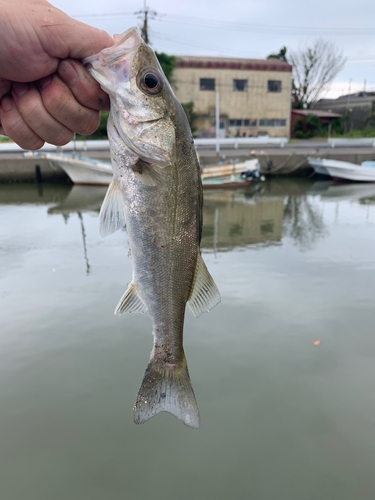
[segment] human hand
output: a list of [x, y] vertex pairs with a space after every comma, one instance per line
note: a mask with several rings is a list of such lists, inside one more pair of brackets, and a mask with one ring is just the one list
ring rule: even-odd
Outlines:
[[109, 98], [84, 68], [79, 60], [112, 45], [113, 41], [109, 34], [74, 20], [44, 0], [0, 0], [1, 15], [0, 24], [0, 133], [8, 136], [25, 149], [39, 149], [46, 141], [56, 145], [63, 145], [71, 140], [74, 133], [91, 134], [97, 129], [100, 120], [99, 110], [109, 110]]

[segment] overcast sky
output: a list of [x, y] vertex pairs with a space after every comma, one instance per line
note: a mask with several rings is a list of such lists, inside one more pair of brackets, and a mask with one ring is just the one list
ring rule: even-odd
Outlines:
[[[333, 41], [344, 54], [347, 59], [344, 69], [337, 76], [328, 93], [328, 97], [336, 97], [348, 92], [350, 78], [352, 92], [363, 89], [366, 80], [366, 89], [375, 91], [375, 0], [317, 0], [310, 2], [287, 0], [226, 0], [191, 0], [182, 2], [166, 0], [147, 0], [148, 7], [157, 13], [154, 20], [150, 20], [150, 35], [152, 46], [155, 50], [177, 55], [204, 55], [236, 57], [263, 58], [285, 46], [290, 50], [295, 50], [302, 46], [307, 46], [319, 37]], [[89, 24], [102, 28], [111, 33], [121, 33], [132, 26], [142, 24], [133, 13], [143, 8], [143, 1], [93, 0], [51, 0], [53, 4], [71, 16]]]

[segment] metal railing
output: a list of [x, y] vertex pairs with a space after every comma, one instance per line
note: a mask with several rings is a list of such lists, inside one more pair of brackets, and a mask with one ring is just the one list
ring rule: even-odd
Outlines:
[[272, 144], [279, 145], [282, 149], [288, 141], [288, 139], [284, 138], [264, 136], [257, 137], [247, 137], [219, 138], [198, 138], [194, 140], [195, 146], [216, 146], [217, 151], [218, 146], [224, 146], [233, 145], [234, 149], [238, 149], [238, 145], [263, 145]]
[[[272, 144], [279, 145], [282, 149], [288, 141], [288, 138], [283, 138], [264, 136], [258, 137], [225, 138], [199, 138], [194, 140], [195, 146], [216, 146], [216, 149], [221, 146], [228, 146], [233, 145], [234, 149], [238, 149], [239, 146], [244, 145], [263, 145]], [[41, 149], [43, 151], [49, 151], [53, 152], [58, 151], [71, 151], [75, 150], [80, 151], [105, 150], [109, 150], [109, 140], [95, 140], [93, 141], [72, 141], [61, 147], [46, 143]], [[0, 152], [21, 152], [26, 151], [16, 144], [11, 142], [0, 143]]]
[[335, 148], [336, 146], [340, 147], [341, 146], [366, 146], [375, 147], [375, 138], [352, 138], [334, 139], [330, 138], [329, 137], [328, 142], [331, 148]]

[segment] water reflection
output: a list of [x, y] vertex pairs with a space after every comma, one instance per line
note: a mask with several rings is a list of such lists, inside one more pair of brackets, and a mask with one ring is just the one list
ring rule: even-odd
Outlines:
[[[319, 238], [324, 237], [328, 230], [324, 223], [323, 211], [325, 202], [336, 202], [346, 200], [364, 205], [375, 203], [375, 184], [335, 184], [330, 181], [313, 182], [309, 180], [293, 179], [283, 179], [252, 185], [248, 190], [220, 191], [205, 192], [203, 217], [204, 223], [201, 246], [204, 251], [220, 252], [251, 245], [279, 245], [284, 237], [290, 238], [301, 248], [310, 247]], [[77, 214], [80, 221], [82, 242], [87, 275], [90, 271], [85, 226], [83, 214], [87, 212], [99, 212], [107, 187], [76, 186], [44, 184], [43, 186], [30, 184], [17, 185], [0, 185], [0, 204], [46, 204], [48, 215], [61, 215], [68, 224], [70, 215]], [[338, 217], [338, 205], [335, 213]]]
[[283, 205], [283, 199], [255, 193], [251, 196], [245, 192], [212, 192], [205, 195], [203, 218], [204, 222], [201, 247], [206, 250], [225, 251], [236, 247], [255, 244], [276, 244], [281, 241], [282, 233]]
[[86, 241], [86, 235], [83, 220], [82, 214], [81, 212], [77, 212], [80, 220], [81, 226], [81, 232], [83, 244], [84, 254], [84, 256], [86, 264], [86, 274], [89, 275], [90, 271], [90, 266], [88, 258], [87, 248]]
[[[100, 500], [165, 498], [165, 484], [159, 481], [167, 467], [172, 483], [169, 488], [184, 492], [183, 499], [221, 499], [249, 497], [264, 500], [283, 498], [294, 500], [309, 498], [350, 500], [373, 498], [375, 442], [371, 437], [375, 423], [375, 403], [372, 395], [375, 360], [374, 316], [375, 246], [375, 186], [274, 179], [245, 191], [207, 193], [205, 198], [203, 247], [207, 264], [222, 294], [222, 304], [198, 320], [186, 314], [185, 345], [202, 416], [202, 428], [196, 433], [183, 428], [173, 416], [161, 415], [145, 426], [134, 427], [131, 409], [150, 349], [150, 318], [146, 315], [113, 316], [113, 310], [131, 275], [132, 261], [127, 258], [126, 234], [119, 232], [102, 242], [98, 234], [98, 212], [106, 189], [41, 185], [0, 185], [0, 383], [0, 431], [4, 466], [0, 468], [1, 498], [27, 498], [49, 500], [59, 491], [61, 498]], [[214, 481], [222, 470], [226, 472], [224, 480]], [[151, 471], [151, 478], [145, 477], [144, 470]]]
[[319, 236], [323, 236], [325, 231], [321, 209], [313, 197], [303, 196], [287, 196], [284, 201], [283, 222], [283, 234], [291, 238], [302, 247], [309, 247]]

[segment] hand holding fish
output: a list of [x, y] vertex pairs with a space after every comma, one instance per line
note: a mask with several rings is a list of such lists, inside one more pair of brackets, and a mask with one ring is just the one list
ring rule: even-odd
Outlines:
[[91, 134], [97, 129], [100, 119], [99, 110], [109, 110], [109, 101], [107, 95], [85, 69], [79, 60], [114, 44], [112, 38], [105, 32], [72, 19], [64, 13], [44, 0], [0, 0], [1, 15], [0, 22], [0, 134], [7, 135], [23, 148], [32, 150], [41, 148], [45, 141], [57, 145], [64, 145], [72, 139], [74, 133]]

